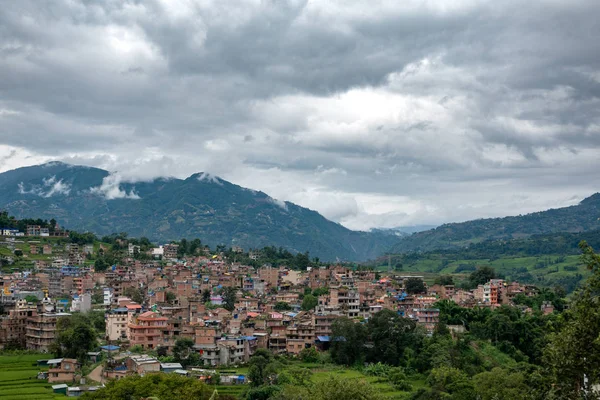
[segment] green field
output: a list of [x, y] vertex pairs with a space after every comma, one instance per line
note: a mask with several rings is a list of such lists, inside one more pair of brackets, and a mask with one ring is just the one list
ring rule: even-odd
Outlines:
[[36, 360], [49, 358], [47, 354], [13, 355], [0, 355], [0, 400], [53, 400], [58, 399], [63, 400], [66, 398], [64, 395], [54, 394], [49, 383], [45, 380], [37, 380], [37, 372], [48, 369], [36, 366]]
[[[485, 266], [491, 266], [500, 274], [510, 280], [550, 287], [560, 285], [571, 291], [575, 283], [580, 281], [579, 277], [585, 279], [590, 273], [580, 261], [580, 255], [561, 256], [557, 255], [547, 255], [536, 257], [502, 257], [494, 259], [449, 259], [444, 254], [429, 253], [423, 255], [416, 260], [403, 264], [402, 271], [394, 271], [394, 273], [402, 275], [420, 274], [424, 276], [427, 283], [432, 283], [435, 277], [441, 275], [456, 275], [459, 281], [469, 275], [476, 267]], [[387, 271], [388, 265], [380, 265], [376, 269], [380, 271]]]
[[[392, 385], [378, 377], [372, 376], [367, 376], [357, 370], [346, 367], [331, 364], [305, 363], [298, 361], [290, 361], [282, 367], [284, 371], [289, 368], [307, 368], [313, 373], [311, 380], [315, 383], [323, 381], [332, 376], [336, 376], [345, 379], [360, 379], [370, 383], [380, 393], [391, 399], [400, 399], [405, 397], [408, 393], [395, 390]], [[228, 394], [238, 396], [249, 386], [246, 385], [220, 385], [216, 387], [219, 394]], [[218, 370], [222, 374], [227, 373], [243, 375], [247, 376], [248, 370], [247, 366], [238, 368], [222, 368]], [[425, 386], [424, 380], [412, 379], [411, 382], [414, 390]]]

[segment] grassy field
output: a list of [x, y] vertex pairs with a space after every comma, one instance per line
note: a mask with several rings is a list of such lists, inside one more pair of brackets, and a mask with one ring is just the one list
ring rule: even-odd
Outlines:
[[48, 368], [43, 368], [36, 366], [36, 360], [49, 358], [47, 354], [34, 354], [32, 355], [20, 355], [16, 356], [0, 355], [0, 400], [53, 400], [58, 399], [63, 400], [66, 398], [64, 395], [54, 394], [49, 383], [45, 380], [37, 380], [37, 373]]
[[[372, 376], [367, 376], [356, 370], [340, 366], [328, 364], [309, 363], [305, 363], [298, 361], [291, 361], [284, 366], [284, 370], [290, 368], [308, 368], [312, 373], [311, 381], [315, 383], [323, 381], [327, 379], [331, 376], [336, 376], [345, 379], [360, 379], [368, 382], [376, 388], [378, 392], [391, 399], [401, 399], [406, 397], [408, 393], [395, 390], [393, 386], [380, 378]], [[247, 385], [220, 385], [216, 387], [220, 394], [228, 394], [238, 396], [247, 388]], [[247, 375], [248, 371], [247, 367], [229, 368], [219, 370], [220, 373]], [[412, 379], [411, 382], [414, 390], [425, 386], [425, 382]]]
[[[426, 254], [417, 260], [410, 263], [404, 263], [402, 271], [394, 271], [394, 273], [405, 275], [415, 274], [424, 276], [427, 283], [432, 283], [436, 276], [443, 275], [455, 275], [459, 281], [467, 276], [471, 271], [480, 266], [491, 266], [500, 274], [509, 279], [513, 279], [525, 283], [532, 283], [542, 286], [552, 286], [563, 283], [565, 279], [576, 279], [579, 275], [584, 279], [589, 273], [580, 261], [580, 256], [576, 255], [565, 256], [555, 255], [535, 257], [503, 257], [495, 259], [473, 259], [465, 260], [447, 259], [443, 254]], [[380, 271], [387, 271], [387, 264], [376, 267]]]

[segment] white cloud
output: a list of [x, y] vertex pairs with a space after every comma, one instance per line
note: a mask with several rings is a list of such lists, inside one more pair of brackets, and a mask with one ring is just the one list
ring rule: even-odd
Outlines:
[[107, 176], [103, 179], [101, 186], [90, 188], [91, 193], [103, 196], [108, 200], [117, 199], [140, 199], [140, 196], [136, 194], [133, 189], [128, 192], [125, 190], [121, 189], [122, 177], [118, 173], [114, 173]]
[[32, 184], [28, 190], [24, 183], [20, 182], [18, 185], [18, 192], [21, 194], [33, 194], [42, 197], [48, 198], [57, 195], [69, 195], [71, 190], [71, 185], [65, 182], [61, 179], [57, 180], [55, 176], [51, 176], [43, 179], [41, 184]]
[[206, 172], [203, 172], [198, 176], [198, 180], [202, 182], [208, 182], [217, 184], [222, 186], [222, 183], [218, 177]]
[[55, 176], [43, 180], [43, 185], [49, 189], [43, 196], [47, 198], [57, 194], [69, 195], [71, 189], [71, 185], [62, 181], [62, 179], [57, 181]]
[[286, 202], [284, 201], [269, 197], [269, 201], [275, 205], [279, 207], [285, 211], [288, 211], [288, 208]]

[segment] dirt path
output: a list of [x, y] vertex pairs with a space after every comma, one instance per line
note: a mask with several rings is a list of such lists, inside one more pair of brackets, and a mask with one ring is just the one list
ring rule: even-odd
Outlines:
[[104, 378], [103, 380], [102, 374], [103, 364], [100, 364], [93, 370], [88, 374], [87, 378], [96, 382], [103, 383], [104, 383]]

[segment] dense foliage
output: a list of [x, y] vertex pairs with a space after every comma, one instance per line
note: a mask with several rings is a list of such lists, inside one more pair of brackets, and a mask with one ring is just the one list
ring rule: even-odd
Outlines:
[[98, 336], [104, 335], [104, 318], [102, 313], [89, 313], [87, 314], [75, 313], [72, 315], [59, 318], [57, 322], [56, 334], [56, 338], [50, 349], [53, 354], [57, 357], [75, 358], [82, 362], [86, 361], [87, 352], [94, 350], [98, 345]]
[[234, 397], [227, 395], [220, 395], [212, 388], [196, 379], [180, 376], [176, 374], [148, 374], [142, 377], [140, 376], [131, 376], [118, 380], [112, 380], [107, 383], [106, 386], [95, 392], [88, 392], [83, 395], [82, 399], [97, 400], [113, 400], [136, 399], [150, 398], [160, 400], [187, 400], [191, 399], [202, 400], [234, 400]]

